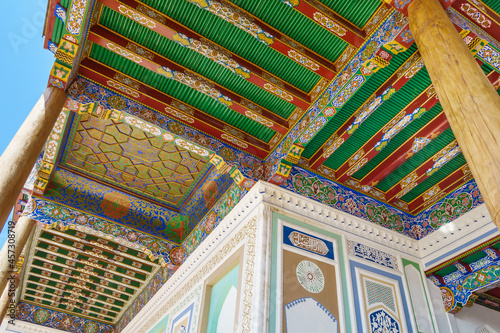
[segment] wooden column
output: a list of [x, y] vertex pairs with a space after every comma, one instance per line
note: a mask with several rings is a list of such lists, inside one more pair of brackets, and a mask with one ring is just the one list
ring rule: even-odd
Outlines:
[[19, 284], [19, 276], [16, 274], [12, 274], [8, 281], [8, 287], [5, 289], [0, 298], [0, 324], [2, 322], [10, 307], [11, 308], [16, 306], [12, 300], [15, 296], [15, 292]]
[[462, 39], [438, 0], [415, 0], [410, 4], [408, 12], [410, 28], [450, 125], [474, 177], [491, 216], [496, 225], [500, 226], [500, 97], [486, 77]]
[[6, 242], [0, 251], [0, 296], [3, 292], [11, 274], [14, 273], [15, 266], [30, 235], [36, 223], [36, 221], [26, 216], [21, 216], [13, 229], [9, 231]]
[[[63, 90], [53, 87], [49, 87], [44, 92], [0, 158], [0, 230], [1, 230], [13, 207], [17, 198], [23, 187], [59, 115], [66, 100], [67, 96]], [[9, 112], [18, 112], [15, 110], [6, 110]]]

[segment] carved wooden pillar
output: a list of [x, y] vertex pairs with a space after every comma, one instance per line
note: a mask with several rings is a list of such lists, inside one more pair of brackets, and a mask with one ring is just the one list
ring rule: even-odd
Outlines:
[[[23, 187], [61, 111], [67, 97], [66, 93], [62, 90], [54, 87], [49, 87], [44, 92], [0, 158], [0, 230], [1, 230], [13, 207], [17, 198]], [[7, 110], [7, 112], [18, 112], [15, 110]]]
[[500, 226], [500, 97], [486, 77], [444, 10], [438, 0], [414, 0], [410, 5], [408, 11], [410, 28], [450, 125], [480, 190], [492, 218], [496, 225]]

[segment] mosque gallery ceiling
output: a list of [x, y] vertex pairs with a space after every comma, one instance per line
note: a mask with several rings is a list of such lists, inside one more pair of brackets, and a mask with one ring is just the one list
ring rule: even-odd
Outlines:
[[[19, 316], [24, 320], [74, 332], [106, 332], [123, 328], [258, 180], [264, 180], [418, 240], [482, 203], [482, 198], [435, 91], [408, 25], [407, 7], [411, 1], [279, 0], [65, 0], [49, 2], [43, 44], [55, 57], [48, 84], [67, 90], [69, 98], [37, 163], [32, 200], [28, 212], [46, 228], [37, 227], [26, 262]], [[500, 3], [496, 0], [441, 0], [442, 5], [493, 87], [498, 91], [500, 84]], [[485, 254], [497, 261], [497, 247]], [[436, 272], [438, 281], [450, 272]]]
[[[332, 203], [338, 208], [418, 239], [476, 206], [481, 199], [472, 175], [444, 112], [409, 28], [407, 14], [408, 1], [385, 2], [376, 0], [346, 2], [339, 0], [256, 1], [242, 0], [177, 0], [165, 2], [152, 0], [99, 0], [87, 9], [89, 24], [85, 34], [75, 28], [75, 22], [55, 13], [45, 31], [47, 47], [56, 53], [56, 65], [50, 79], [65, 85], [59, 66], [74, 66], [67, 61], [74, 59], [76, 79], [67, 84], [69, 96], [76, 104], [96, 103], [105, 110], [128, 114], [210, 150], [210, 156], [201, 156], [117, 119], [81, 114], [73, 117], [62, 144], [64, 148], [54, 166], [45, 196], [60, 202], [77, 203], [74, 196], [65, 195], [62, 189], [70, 187], [79, 194], [79, 207], [130, 226], [135, 223], [141, 230], [179, 242], [209, 210], [203, 201], [213, 204], [230, 186], [229, 167], [238, 169], [238, 186], [244, 178], [247, 190], [256, 180], [269, 181], [325, 203], [319, 189], [328, 185]], [[493, 0], [479, 1], [455, 0], [442, 3], [455, 26], [494, 88], [500, 88], [500, 26], [499, 5]], [[215, 153], [227, 162], [228, 168], [208, 163]], [[433, 210], [440, 216], [431, 223], [424, 222]], [[113, 200], [101, 193], [117, 190]], [[176, 232], [164, 227], [174, 220]], [[74, 3], [69, 1], [64, 7], [71, 13]], [[144, 210], [135, 204], [134, 199], [149, 207]], [[75, 180], [69, 185], [63, 179], [70, 175]], [[84, 190], [90, 180], [93, 191]]]
[[[22, 278], [22, 293], [20, 297], [19, 316], [39, 324], [71, 332], [76, 326], [86, 331], [111, 332], [113, 327], [139, 295], [151, 284], [162, 285], [162, 270], [160, 265], [149, 260], [147, 254], [134, 248], [88, 233], [71, 229], [64, 230], [36, 228], [31, 242], [32, 246], [26, 256], [27, 269]], [[30, 311], [34, 307], [38, 310]]]

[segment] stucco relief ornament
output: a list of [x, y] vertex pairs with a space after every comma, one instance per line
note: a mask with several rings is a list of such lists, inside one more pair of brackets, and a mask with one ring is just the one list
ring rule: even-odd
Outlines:
[[310, 261], [305, 260], [300, 262], [297, 266], [296, 271], [296, 275], [299, 282], [303, 288], [312, 293], [319, 293], [323, 290], [325, 281], [323, 273], [319, 267], [314, 263]]

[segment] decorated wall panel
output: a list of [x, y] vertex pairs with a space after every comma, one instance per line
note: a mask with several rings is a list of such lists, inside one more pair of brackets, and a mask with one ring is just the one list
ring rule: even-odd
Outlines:
[[[200, 320], [202, 319], [202, 301], [206, 294], [206, 283], [227, 261], [237, 251], [242, 257], [240, 263], [233, 271], [236, 275], [236, 281], [238, 281], [238, 270], [242, 271], [241, 286], [237, 283], [236, 289], [241, 290], [243, 296], [239, 298], [237, 318], [239, 332], [250, 332], [252, 323], [252, 312], [254, 293], [255, 257], [256, 253], [257, 227], [257, 217], [249, 217], [238, 223], [223, 223], [224, 233], [221, 240], [216, 246], [212, 246], [215, 235], [209, 235], [208, 244], [202, 244], [204, 255], [190, 256], [174, 279], [167, 282], [160, 291], [156, 304], [147, 304], [144, 311], [139, 314], [148, 318], [140, 321], [135, 320], [131, 325], [139, 329], [133, 332], [149, 332], [155, 324], [163, 323], [160, 327], [166, 327], [166, 332], [173, 333], [183, 332], [190, 333], [199, 331]], [[223, 314], [225, 301], [219, 304], [216, 313]], [[224, 297], [219, 297], [217, 301], [226, 300], [232, 288]], [[232, 276], [230, 285], [234, 287], [234, 276]], [[186, 274], [185, 270], [189, 270], [191, 274]], [[126, 332], [132, 329], [127, 327]], [[168, 322], [165, 326], [163, 320]], [[222, 285], [224, 290], [227, 285]], [[210, 299], [208, 305], [210, 309]]]
[[349, 332], [351, 328], [348, 318], [350, 312], [346, 292], [346, 282], [342, 266], [344, 260], [342, 247], [338, 245], [341, 238], [335, 235], [280, 214], [273, 213], [273, 237], [272, 244], [273, 250], [272, 259], [270, 313], [269, 330], [279, 332], [302, 332], [310, 330], [317, 332]]
[[403, 258], [402, 260], [404, 268], [405, 279], [409, 290], [409, 298], [411, 302], [413, 312], [413, 316], [415, 320], [417, 332], [436, 332], [436, 326], [432, 318], [430, 300], [428, 294], [425, 289], [425, 282], [422, 276], [422, 272], [419, 264], [417, 263]]
[[393, 332], [393, 333], [406, 332], [414, 332], [411, 322], [406, 295], [404, 289], [402, 278], [398, 275], [352, 260], [350, 262], [350, 268], [356, 314], [356, 322], [358, 331], [374, 333]]
[[[240, 200], [247, 191], [235, 184], [234, 184], [201, 221], [198, 225], [190, 234], [183, 243], [181, 247], [176, 247], [174, 253], [167, 256], [172, 263], [175, 263], [174, 269], [177, 270], [178, 266], [186, 261], [192, 253], [201, 242], [208, 237], [211, 232], [217, 227], [222, 220]], [[144, 296], [137, 299], [118, 323], [115, 329], [119, 332], [128, 325], [128, 324], [140, 311], [156, 293], [144, 291]], [[162, 286], [173, 272], [169, 272], [169, 276], [163, 276]], [[153, 286], [148, 287], [153, 289]]]

